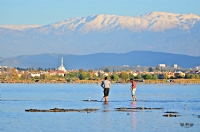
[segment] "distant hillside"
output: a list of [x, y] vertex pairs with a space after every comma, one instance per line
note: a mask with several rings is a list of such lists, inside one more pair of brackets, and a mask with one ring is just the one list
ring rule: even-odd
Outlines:
[[107, 66], [122, 66], [124, 65], [135, 66], [139, 65], [144, 66], [156, 66], [161, 63], [170, 66], [174, 64], [179, 64], [177, 65], [183, 68], [192, 68], [200, 65], [200, 57], [195, 57], [191, 56], [174, 54], [157, 52], [145, 51], [133, 51], [131, 52], [119, 54], [113, 53], [101, 53], [85, 55], [81, 55], [51, 54], [47, 54], [29, 55], [25, 55], [16, 57], [8, 58], [3, 58], [1, 62], [0, 60], [0, 65], [7, 66], [32, 68], [30, 67], [37, 68], [39, 67], [44, 68], [57, 68], [60, 64], [60, 60], [63, 55], [64, 61], [64, 65], [66, 69], [78, 69], [82, 68], [87, 69], [93, 68], [91, 69]]
[[0, 55], [3, 57], [14, 56], [18, 56], [23, 54], [28, 55], [46, 53], [78, 54], [78, 55], [99, 53], [103, 52], [110, 53], [124, 53], [136, 50], [160, 52], [179, 54], [194, 56], [200, 56], [200, 17], [194, 14], [180, 14], [161, 12], [151, 12], [136, 17], [128, 16], [122, 16], [101, 14], [84, 17], [73, 18], [58, 22], [42, 26], [24, 26], [18, 27], [9, 25], [9, 26], [0, 26]]

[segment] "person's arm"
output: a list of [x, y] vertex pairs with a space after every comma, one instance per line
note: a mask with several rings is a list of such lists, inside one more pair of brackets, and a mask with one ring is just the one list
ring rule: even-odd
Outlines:
[[104, 90], [104, 81], [102, 81], [101, 86]]

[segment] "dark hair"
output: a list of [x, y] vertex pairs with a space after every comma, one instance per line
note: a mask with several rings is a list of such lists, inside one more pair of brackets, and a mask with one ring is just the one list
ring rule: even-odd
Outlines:
[[132, 80], [133, 80], [133, 78], [129, 79]]
[[107, 77], [103, 78], [106, 80], [107, 80]]

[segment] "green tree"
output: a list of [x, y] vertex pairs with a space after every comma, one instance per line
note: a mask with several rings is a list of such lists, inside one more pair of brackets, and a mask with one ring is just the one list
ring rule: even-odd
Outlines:
[[15, 69], [13, 68], [12, 67], [9, 71], [11, 79], [12, 78], [17, 78], [18, 76], [18, 75]]
[[21, 75], [21, 79], [24, 80], [28, 79], [29, 78], [29, 74], [28, 76], [27, 72], [25, 72]]
[[79, 76], [80, 81], [81, 80], [85, 80], [87, 77], [86, 72], [81, 72]]
[[135, 76], [134, 75], [130, 73], [129, 76], [129, 78], [131, 78], [135, 79]]
[[85, 71], [84, 70], [82, 67], [80, 70], [79, 68], [79, 71], [80, 73]]
[[158, 66], [154, 69], [158, 71], [161, 69], [158, 67]]
[[125, 70], [128, 72], [131, 72], [131, 70], [129, 69]]
[[168, 77], [166, 73], [164, 75], [164, 79], [167, 79]]
[[92, 73], [95, 72], [91, 69], [89, 69], [88, 72]]
[[66, 78], [78, 78], [79, 74], [78, 72], [70, 72], [66, 74]]
[[45, 74], [41, 74], [40, 77], [40, 79], [45, 79], [46, 78]]
[[199, 79], [199, 75], [197, 74], [195, 74], [194, 77], [195, 79]]
[[192, 77], [192, 75], [190, 74], [186, 74], [184, 78], [187, 79], [191, 79]]
[[139, 79], [143, 79], [141, 74], [139, 74], [134, 78]]
[[152, 76], [149, 74], [145, 74], [144, 77], [144, 79], [148, 80], [152, 79]]
[[159, 77], [155, 74], [153, 74], [152, 78], [153, 80], [157, 80], [158, 78]]
[[149, 72], [153, 72], [153, 68], [151, 67], [149, 67], [148, 70]]
[[110, 76], [110, 79], [114, 81], [115, 81], [119, 80], [119, 76], [116, 74], [114, 74]]
[[109, 72], [109, 69], [108, 68], [104, 68], [104, 70], [103, 71], [107, 73]]
[[126, 81], [127, 80], [129, 79], [129, 74], [123, 71], [120, 73], [120, 78]]
[[93, 79], [91, 78], [95, 78], [94, 77], [93, 73], [88, 72], [90, 73], [88, 73], [88, 78]]
[[191, 74], [191, 79], [195, 79], [195, 75], [193, 74]]

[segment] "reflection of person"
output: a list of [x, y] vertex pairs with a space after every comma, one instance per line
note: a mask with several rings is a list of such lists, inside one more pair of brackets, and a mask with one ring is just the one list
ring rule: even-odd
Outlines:
[[[137, 126], [136, 128], [137, 124], [137, 119], [136, 114], [136, 110], [133, 110], [132, 116], [133, 126], [134, 130], [137, 130]], [[136, 103], [136, 101], [132, 101], [131, 104], [131, 108], [137, 108]]]
[[131, 94], [134, 101], [137, 101], [137, 99], [135, 95], [136, 89], [136, 83], [131, 77], [130, 81], [132, 85], [131, 86], [131, 87], [130, 91], [131, 89]]
[[105, 102], [108, 102], [108, 98], [111, 84], [110, 81], [107, 80], [107, 76], [106, 78], [105, 76], [104, 81], [102, 81], [101, 86], [104, 90], [104, 94]]

